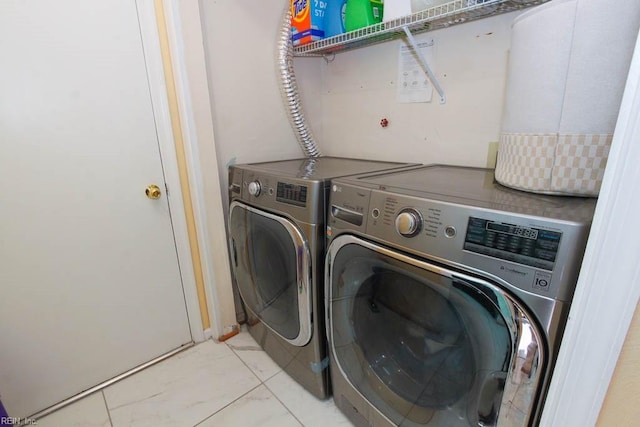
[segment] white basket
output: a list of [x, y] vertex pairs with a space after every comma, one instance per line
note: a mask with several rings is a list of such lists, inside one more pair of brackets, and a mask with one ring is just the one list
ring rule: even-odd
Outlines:
[[589, 135], [569, 134], [501, 134], [495, 177], [497, 181], [504, 185], [526, 191], [548, 194], [590, 196], [597, 196], [600, 189], [612, 138], [612, 134], [593, 134]]
[[506, 87], [505, 106], [496, 167], [496, 180], [502, 184], [522, 190], [549, 194], [598, 196], [630, 62], [640, 23], [640, 1], [634, 0], [617, 1], [615, 9], [608, 0], [554, 0], [520, 14], [514, 21]]

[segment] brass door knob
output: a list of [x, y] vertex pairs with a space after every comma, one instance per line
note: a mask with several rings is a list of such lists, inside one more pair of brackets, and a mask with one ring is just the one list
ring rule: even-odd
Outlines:
[[156, 185], [151, 184], [153, 185], [149, 185], [145, 190], [145, 193], [148, 198], [153, 199], [159, 199], [161, 196], [161, 192], [160, 188]]

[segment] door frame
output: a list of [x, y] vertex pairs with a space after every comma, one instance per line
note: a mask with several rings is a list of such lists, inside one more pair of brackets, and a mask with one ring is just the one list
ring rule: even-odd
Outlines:
[[[576, 290], [541, 421], [541, 426], [592, 426], [596, 424], [633, 317], [640, 298], [640, 269], [637, 264], [640, 253], [640, 224], [637, 220], [637, 214], [640, 209], [640, 188], [637, 184], [640, 146], [637, 142], [640, 138], [640, 37], [636, 43], [600, 193]], [[617, 409], [630, 409], [622, 404]]]
[[211, 327], [209, 331], [204, 331], [196, 285], [196, 281], [193, 265], [183, 196], [182, 191], [176, 151], [176, 145], [173, 135], [169, 101], [167, 95], [168, 90], [163, 69], [163, 61], [156, 15], [156, 6], [153, 0], [136, 0], [137, 9], [152, 106], [153, 109], [159, 149], [166, 186], [166, 190], [180, 271], [188, 318], [192, 337], [195, 342], [200, 342], [210, 337], [213, 331], [218, 331], [219, 327], [215, 317], [211, 317]]

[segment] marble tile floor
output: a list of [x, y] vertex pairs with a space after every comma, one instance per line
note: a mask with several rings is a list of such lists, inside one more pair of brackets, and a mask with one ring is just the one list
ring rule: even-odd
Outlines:
[[218, 426], [280, 427], [299, 426], [314, 427], [337, 426], [352, 427], [351, 423], [339, 412], [332, 400], [320, 401], [301, 387], [274, 363], [245, 330], [222, 344], [210, 340], [199, 344], [68, 406], [37, 421], [38, 427], [100, 427], [145, 426], [207, 427]]

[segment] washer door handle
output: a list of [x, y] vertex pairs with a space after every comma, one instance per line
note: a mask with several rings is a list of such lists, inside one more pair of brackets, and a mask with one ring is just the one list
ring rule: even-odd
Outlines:
[[491, 372], [484, 380], [481, 388], [477, 405], [478, 423], [479, 426], [496, 426], [497, 422], [498, 414], [501, 408], [501, 402], [506, 382], [507, 372]]
[[231, 238], [232, 244], [232, 248], [234, 264], [237, 269], [238, 266], [237, 251], [236, 246], [235, 239]]
[[303, 257], [304, 251], [304, 247], [298, 246], [296, 251], [297, 253], [297, 269], [298, 291], [302, 294], [305, 290], [305, 269], [310, 267], [303, 265], [304, 255]]

